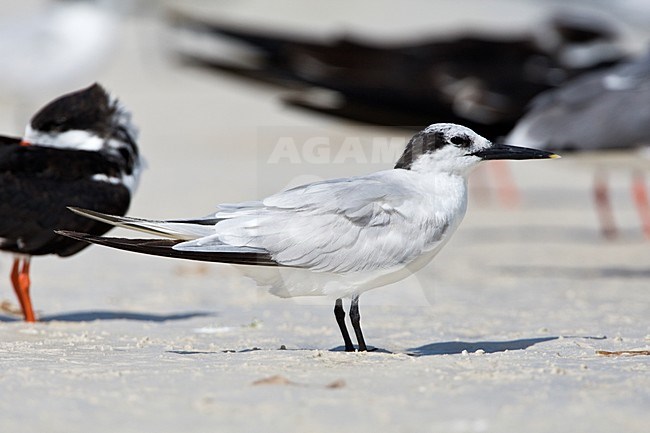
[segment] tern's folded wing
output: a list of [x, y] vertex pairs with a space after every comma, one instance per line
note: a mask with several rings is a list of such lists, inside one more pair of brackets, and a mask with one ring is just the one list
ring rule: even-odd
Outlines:
[[343, 273], [348, 272], [383, 269], [407, 263], [434, 246], [441, 238], [448, 225], [447, 217], [431, 211], [426, 202], [407, 182], [401, 182], [400, 175], [387, 172], [369, 176], [320, 182], [296, 188], [274, 195], [255, 205], [228, 208], [214, 216], [224, 219], [215, 224], [215, 235], [174, 245], [176, 250], [221, 252], [225, 246], [258, 249], [266, 252], [277, 262], [286, 266], [300, 267], [318, 271]]

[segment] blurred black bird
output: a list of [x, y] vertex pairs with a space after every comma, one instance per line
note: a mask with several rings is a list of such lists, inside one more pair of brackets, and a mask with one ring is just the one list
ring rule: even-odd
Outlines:
[[131, 115], [119, 101], [110, 95], [97, 83], [88, 88], [62, 96], [49, 103], [33, 116], [23, 138], [0, 136], [0, 249], [14, 254], [11, 279], [26, 322], [36, 321], [31, 302], [29, 270], [31, 255], [55, 254], [65, 257], [75, 254], [89, 245], [54, 233], [55, 229], [68, 228], [78, 230], [88, 230], [98, 235], [107, 232], [111, 226], [76, 216], [67, 210], [66, 206], [84, 206], [125, 215], [141, 172], [140, 155], [136, 144], [137, 130], [131, 120]]
[[177, 13], [173, 15], [173, 23], [186, 36], [199, 35], [205, 40], [230, 43], [240, 50], [238, 55], [202, 44], [200, 39], [185, 38], [179, 48], [181, 58], [190, 63], [252, 79], [288, 86], [321, 89], [334, 92], [333, 98], [318, 98], [307, 92], [285, 98], [290, 105], [367, 123], [419, 129], [433, 122], [457, 122], [482, 131], [487, 138], [495, 139], [508, 133], [534, 96], [582, 73], [617, 63], [625, 56], [618, 43], [618, 33], [612, 24], [601, 19], [572, 14], [559, 15], [544, 24], [544, 28], [520, 36], [470, 34], [421, 40], [410, 43], [386, 44], [346, 36], [336, 39], [319, 39], [314, 37], [254, 29], [239, 25], [214, 22]]

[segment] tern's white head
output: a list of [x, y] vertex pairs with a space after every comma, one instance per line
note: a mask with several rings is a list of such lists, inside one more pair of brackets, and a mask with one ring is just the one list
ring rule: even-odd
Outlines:
[[429, 126], [414, 136], [407, 145], [401, 157], [394, 167], [424, 173], [433, 172], [466, 175], [483, 160], [496, 159], [534, 159], [557, 158], [558, 156], [549, 152], [514, 146], [496, 145], [468, 128], [460, 125], [449, 123], [437, 123]]

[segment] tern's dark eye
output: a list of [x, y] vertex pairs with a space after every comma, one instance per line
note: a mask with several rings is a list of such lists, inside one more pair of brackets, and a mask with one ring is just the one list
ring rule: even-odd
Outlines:
[[467, 147], [471, 144], [471, 140], [468, 136], [462, 135], [455, 135], [457, 136], [453, 136], [450, 140], [451, 143], [460, 147]]

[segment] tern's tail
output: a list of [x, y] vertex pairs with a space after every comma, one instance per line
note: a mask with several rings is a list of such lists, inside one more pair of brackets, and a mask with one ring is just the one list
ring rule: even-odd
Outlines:
[[124, 216], [118, 216], [106, 214], [90, 210], [73, 207], [68, 208], [73, 212], [82, 216], [115, 226], [138, 231], [157, 235], [172, 239], [181, 240], [191, 240], [214, 234], [214, 225], [218, 221], [210, 217], [200, 219], [159, 221], [155, 220], [149, 220]]
[[276, 262], [272, 260], [268, 254], [263, 253], [241, 252], [205, 252], [193, 250], [177, 250], [172, 248], [183, 240], [175, 239], [136, 239], [118, 238], [95, 236], [83, 233], [59, 230], [56, 233], [79, 241], [106, 246], [113, 248], [145, 254], [174, 258], [201, 261], [226, 263], [247, 265], [278, 266]]

